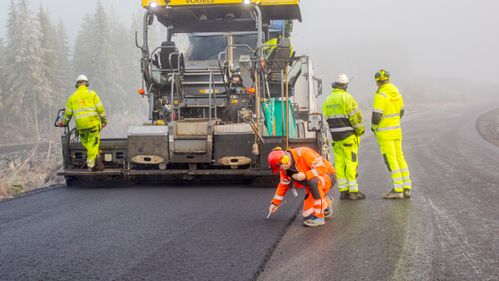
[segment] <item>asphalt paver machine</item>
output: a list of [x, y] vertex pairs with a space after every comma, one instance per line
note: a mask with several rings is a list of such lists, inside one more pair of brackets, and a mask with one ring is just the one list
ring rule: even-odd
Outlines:
[[[328, 157], [330, 141], [316, 100], [322, 91], [322, 81], [315, 77], [312, 62], [309, 57], [296, 55], [289, 38], [294, 21], [302, 21], [298, 0], [143, 0], [142, 5], [145, 9], [142, 44], [136, 43], [142, 53], [141, 65], [144, 89], [139, 92], [149, 99], [149, 121], [142, 125], [130, 127], [126, 139], [101, 139], [101, 155], [105, 162], [106, 169], [102, 172], [87, 172], [84, 168], [86, 155], [83, 147], [68, 129], [62, 137], [64, 166], [59, 174], [65, 176], [68, 183], [81, 178], [113, 177], [126, 179], [145, 178], [156, 180], [164, 178], [182, 179], [209, 178], [260, 180], [266, 182], [271, 174], [266, 161], [268, 153], [277, 146], [286, 147], [309, 146]], [[157, 21], [167, 33], [160, 46], [150, 46], [149, 27]]]

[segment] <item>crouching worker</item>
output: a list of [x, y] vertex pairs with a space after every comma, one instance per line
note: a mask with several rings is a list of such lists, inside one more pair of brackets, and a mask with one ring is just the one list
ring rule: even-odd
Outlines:
[[328, 196], [327, 193], [336, 181], [335, 171], [331, 163], [322, 157], [312, 149], [304, 147], [290, 149], [284, 152], [281, 148], [276, 148], [268, 155], [268, 164], [274, 174], [280, 171], [280, 180], [273, 199], [269, 208], [269, 213], [276, 213], [285, 195], [290, 188], [305, 188], [306, 192], [303, 209], [303, 223], [307, 226], [314, 227], [326, 224], [324, 219], [332, 215], [332, 210], [333, 198]]

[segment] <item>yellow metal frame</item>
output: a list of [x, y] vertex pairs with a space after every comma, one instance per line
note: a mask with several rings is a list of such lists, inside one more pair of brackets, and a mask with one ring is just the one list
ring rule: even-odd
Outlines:
[[[199, 6], [222, 5], [240, 5], [244, 3], [244, 0], [170, 0], [167, 4], [167, 0], [142, 0], [142, 7], [150, 7], [151, 3], [155, 3], [159, 6], [164, 6], [168, 5], [173, 7], [174, 6]], [[251, 3], [263, 6], [268, 6], [291, 5], [299, 5], [299, 0], [251, 0]]]

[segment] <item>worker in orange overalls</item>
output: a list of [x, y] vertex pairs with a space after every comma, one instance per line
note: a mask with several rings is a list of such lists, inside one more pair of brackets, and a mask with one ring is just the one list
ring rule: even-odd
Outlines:
[[280, 181], [269, 209], [269, 214], [276, 213], [285, 195], [290, 188], [305, 188], [306, 192], [303, 209], [304, 225], [312, 227], [320, 226], [326, 224], [324, 219], [332, 215], [332, 210], [333, 198], [327, 195], [327, 193], [336, 181], [335, 171], [330, 162], [325, 159], [312, 149], [304, 147], [290, 149], [285, 151], [280, 148], [275, 148], [268, 156], [268, 164], [274, 174], [280, 171]]

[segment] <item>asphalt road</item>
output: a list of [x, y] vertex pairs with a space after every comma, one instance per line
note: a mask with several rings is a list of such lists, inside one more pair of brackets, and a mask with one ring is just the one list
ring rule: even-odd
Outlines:
[[274, 190], [266, 188], [244, 188], [240, 186], [210, 187], [141, 187], [91, 188], [61, 188], [27, 196], [0, 204], [0, 280], [248, 280], [254, 278], [294, 217], [299, 201], [291, 202], [271, 221], [265, 220], [266, 211]]
[[337, 200], [334, 216], [325, 226], [313, 229], [302, 227], [300, 218], [295, 218], [301, 202], [289, 195], [279, 214], [265, 221], [266, 211], [274, 189], [254, 188], [234, 185], [224, 186], [184, 186], [86, 187], [58, 188], [0, 203], [0, 280], [342, 280], [498, 280], [499, 266], [499, 148], [484, 141], [475, 128], [476, 119], [483, 113], [491, 109], [493, 105], [466, 105], [422, 110], [408, 113], [404, 123], [404, 146], [414, 185], [413, 199], [401, 201], [388, 201], [381, 199], [381, 194], [389, 189], [389, 177], [372, 135], [363, 138], [361, 146], [360, 188], [369, 196], [366, 200], [355, 202]]
[[361, 144], [359, 177], [360, 189], [367, 194], [367, 200], [354, 202], [337, 200], [335, 217], [320, 229], [303, 229], [298, 219], [294, 222], [281, 241], [258, 280], [499, 280], [499, 148], [483, 140], [476, 131], [476, 121], [479, 116], [493, 108], [491, 104], [475, 106], [449, 106], [409, 113], [403, 124], [404, 136], [404, 149], [410, 169], [414, 187], [412, 200], [390, 201], [381, 199], [382, 193], [389, 190], [389, 177], [375, 140], [372, 135], [363, 139]]

